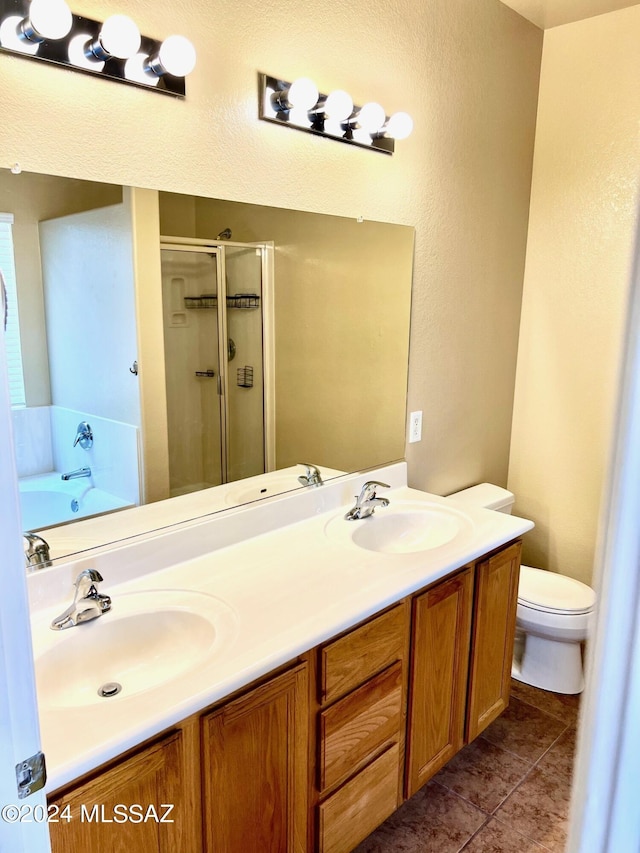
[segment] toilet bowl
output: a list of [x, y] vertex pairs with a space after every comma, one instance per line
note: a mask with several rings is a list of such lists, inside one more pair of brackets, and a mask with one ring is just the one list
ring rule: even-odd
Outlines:
[[[566, 694], [580, 693], [584, 687], [582, 656], [582, 644], [587, 637], [595, 604], [595, 593], [589, 586], [567, 576], [523, 565], [520, 570], [516, 624], [516, 638], [512, 668], [512, 678], [545, 690]], [[484, 483], [448, 496], [466, 505], [481, 506], [510, 514], [514, 501], [514, 494], [491, 484]]]

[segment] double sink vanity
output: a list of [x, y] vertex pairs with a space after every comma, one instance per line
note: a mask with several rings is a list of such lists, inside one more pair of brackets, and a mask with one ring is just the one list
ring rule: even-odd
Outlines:
[[[462, 746], [477, 736], [508, 704], [521, 538], [533, 523], [407, 488], [405, 462], [270, 498], [74, 557], [28, 577], [42, 741], [47, 760], [49, 801], [54, 812], [74, 817], [50, 825], [53, 851], [122, 849], [174, 853], [277, 851], [347, 853], [440, 769]], [[71, 603], [76, 579], [84, 572], [98, 573], [97, 592], [110, 596], [110, 608], [92, 620], [56, 632], [49, 627]], [[368, 518], [344, 519], [367, 480], [390, 485], [377, 493], [385, 499]]]

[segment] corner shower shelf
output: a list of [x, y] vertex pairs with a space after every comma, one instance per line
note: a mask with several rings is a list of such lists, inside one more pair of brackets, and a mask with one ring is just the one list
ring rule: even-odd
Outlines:
[[[226, 298], [226, 304], [228, 309], [240, 309], [244, 310], [260, 308], [260, 296], [256, 294], [240, 293], [239, 294], [229, 295]], [[198, 296], [194, 296], [184, 297], [185, 308], [190, 309], [215, 309], [218, 305], [218, 298], [216, 294], [203, 294]]]

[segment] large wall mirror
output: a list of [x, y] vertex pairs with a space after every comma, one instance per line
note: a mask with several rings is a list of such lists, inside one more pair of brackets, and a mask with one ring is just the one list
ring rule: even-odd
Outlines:
[[324, 480], [404, 458], [408, 348], [414, 230], [408, 227], [177, 194], [2, 170], [0, 174], [0, 265], [8, 292], [9, 320], [7, 338], [17, 466], [25, 530], [39, 530], [53, 542], [57, 557], [302, 486], [303, 462], [319, 467]]

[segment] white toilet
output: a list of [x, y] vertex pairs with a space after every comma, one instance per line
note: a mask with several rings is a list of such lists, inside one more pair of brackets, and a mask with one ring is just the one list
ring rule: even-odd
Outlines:
[[[520, 571], [516, 627], [516, 642], [511, 675], [516, 679], [542, 689], [565, 694], [579, 694], [584, 687], [581, 643], [586, 639], [596, 598], [595, 593], [589, 586], [563, 575], [523, 565]], [[515, 499], [512, 492], [491, 484], [483, 483], [448, 496], [464, 504], [510, 513]]]

